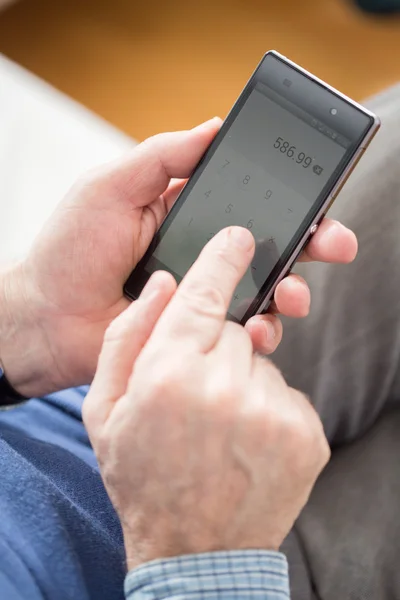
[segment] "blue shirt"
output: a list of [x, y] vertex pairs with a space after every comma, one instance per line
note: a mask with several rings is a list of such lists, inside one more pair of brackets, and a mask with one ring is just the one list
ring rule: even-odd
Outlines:
[[[23, 405], [0, 413], [0, 600], [40, 600], [47, 599], [68, 600], [119, 600], [124, 598], [125, 559], [120, 523], [103, 486], [95, 458], [81, 420], [81, 405], [87, 389], [79, 388], [40, 399], [34, 399]], [[286, 561], [282, 555], [275, 553], [249, 551], [233, 553], [215, 553], [149, 563], [130, 573], [126, 579], [126, 593], [130, 600], [182, 599], [205, 600], [247, 598], [262, 598], [276, 600], [289, 597]]]

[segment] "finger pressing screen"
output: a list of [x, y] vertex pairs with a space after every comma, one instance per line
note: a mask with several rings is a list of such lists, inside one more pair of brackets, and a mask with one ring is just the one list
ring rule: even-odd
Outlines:
[[253, 256], [255, 244], [252, 234], [246, 229], [239, 227], [231, 227], [221, 231], [209, 242], [182, 281], [176, 293], [161, 317], [155, 328], [152, 340], [166, 342], [171, 341], [184, 343], [187, 349], [202, 352], [207, 352], [212, 349], [220, 337], [232, 296], [240, 280], [249, 266]]

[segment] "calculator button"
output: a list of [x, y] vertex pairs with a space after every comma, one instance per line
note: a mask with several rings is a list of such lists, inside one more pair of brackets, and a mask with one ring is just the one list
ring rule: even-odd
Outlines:
[[297, 212], [294, 206], [291, 207], [287, 206], [283, 206], [281, 209], [280, 214], [281, 212], [281, 217], [285, 222], [292, 223], [297, 216], [299, 216], [295, 213]]
[[253, 177], [255, 177], [249, 174], [243, 173], [239, 175], [238, 175], [236, 179], [237, 186], [244, 191], [249, 191], [252, 189], [253, 181]]

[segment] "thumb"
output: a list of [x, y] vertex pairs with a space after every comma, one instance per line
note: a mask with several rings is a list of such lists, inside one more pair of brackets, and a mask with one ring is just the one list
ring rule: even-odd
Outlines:
[[96, 190], [101, 187], [102, 194], [95, 194], [96, 202], [119, 203], [129, 209], [147, 206], [165, 191], [171, 178], [188, 178], [192, 172], [221, 126], [221, 119], [216, 117], [190, 130], [158, 134], [146, 140], [137, 146], [125, 156], [93, 172]]
[[106, 332], [95, 376], [83, 406], [83, 419], [92, 441], [98, 436], [104, 424], [107, 420], [116, 402], [125, 394], [135, 361], [149, 338], [155, 325], [176, 289], [176, 283], [172, 275], [165, 272], [160, 271], [153, 274], [145, 286], [139, 299], [133, 303], [111, 323]]

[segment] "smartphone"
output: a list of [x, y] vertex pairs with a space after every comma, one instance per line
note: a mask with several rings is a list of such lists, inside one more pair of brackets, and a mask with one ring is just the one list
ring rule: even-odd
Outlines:
[[277, 284], [288, 274], [380, 126], [377, 116], [275, 51], [269, 51], [262, 59], [223, 124], [219, 132], [203, 156], [153, 240], [148, 250], [131, 274], [123, 290], [129, 299], [136, 299], [153, 272], [161, 269], [171, 272], [179, 283], [196, 259], [204, 245], [220, 230], [231, 225], [241, 225], [251, 230], [256, 241], [256, 251], [251, 265], [235, 291], [227, 318], [243, 324], [254, 314], [265, 312], [272, 298]]

